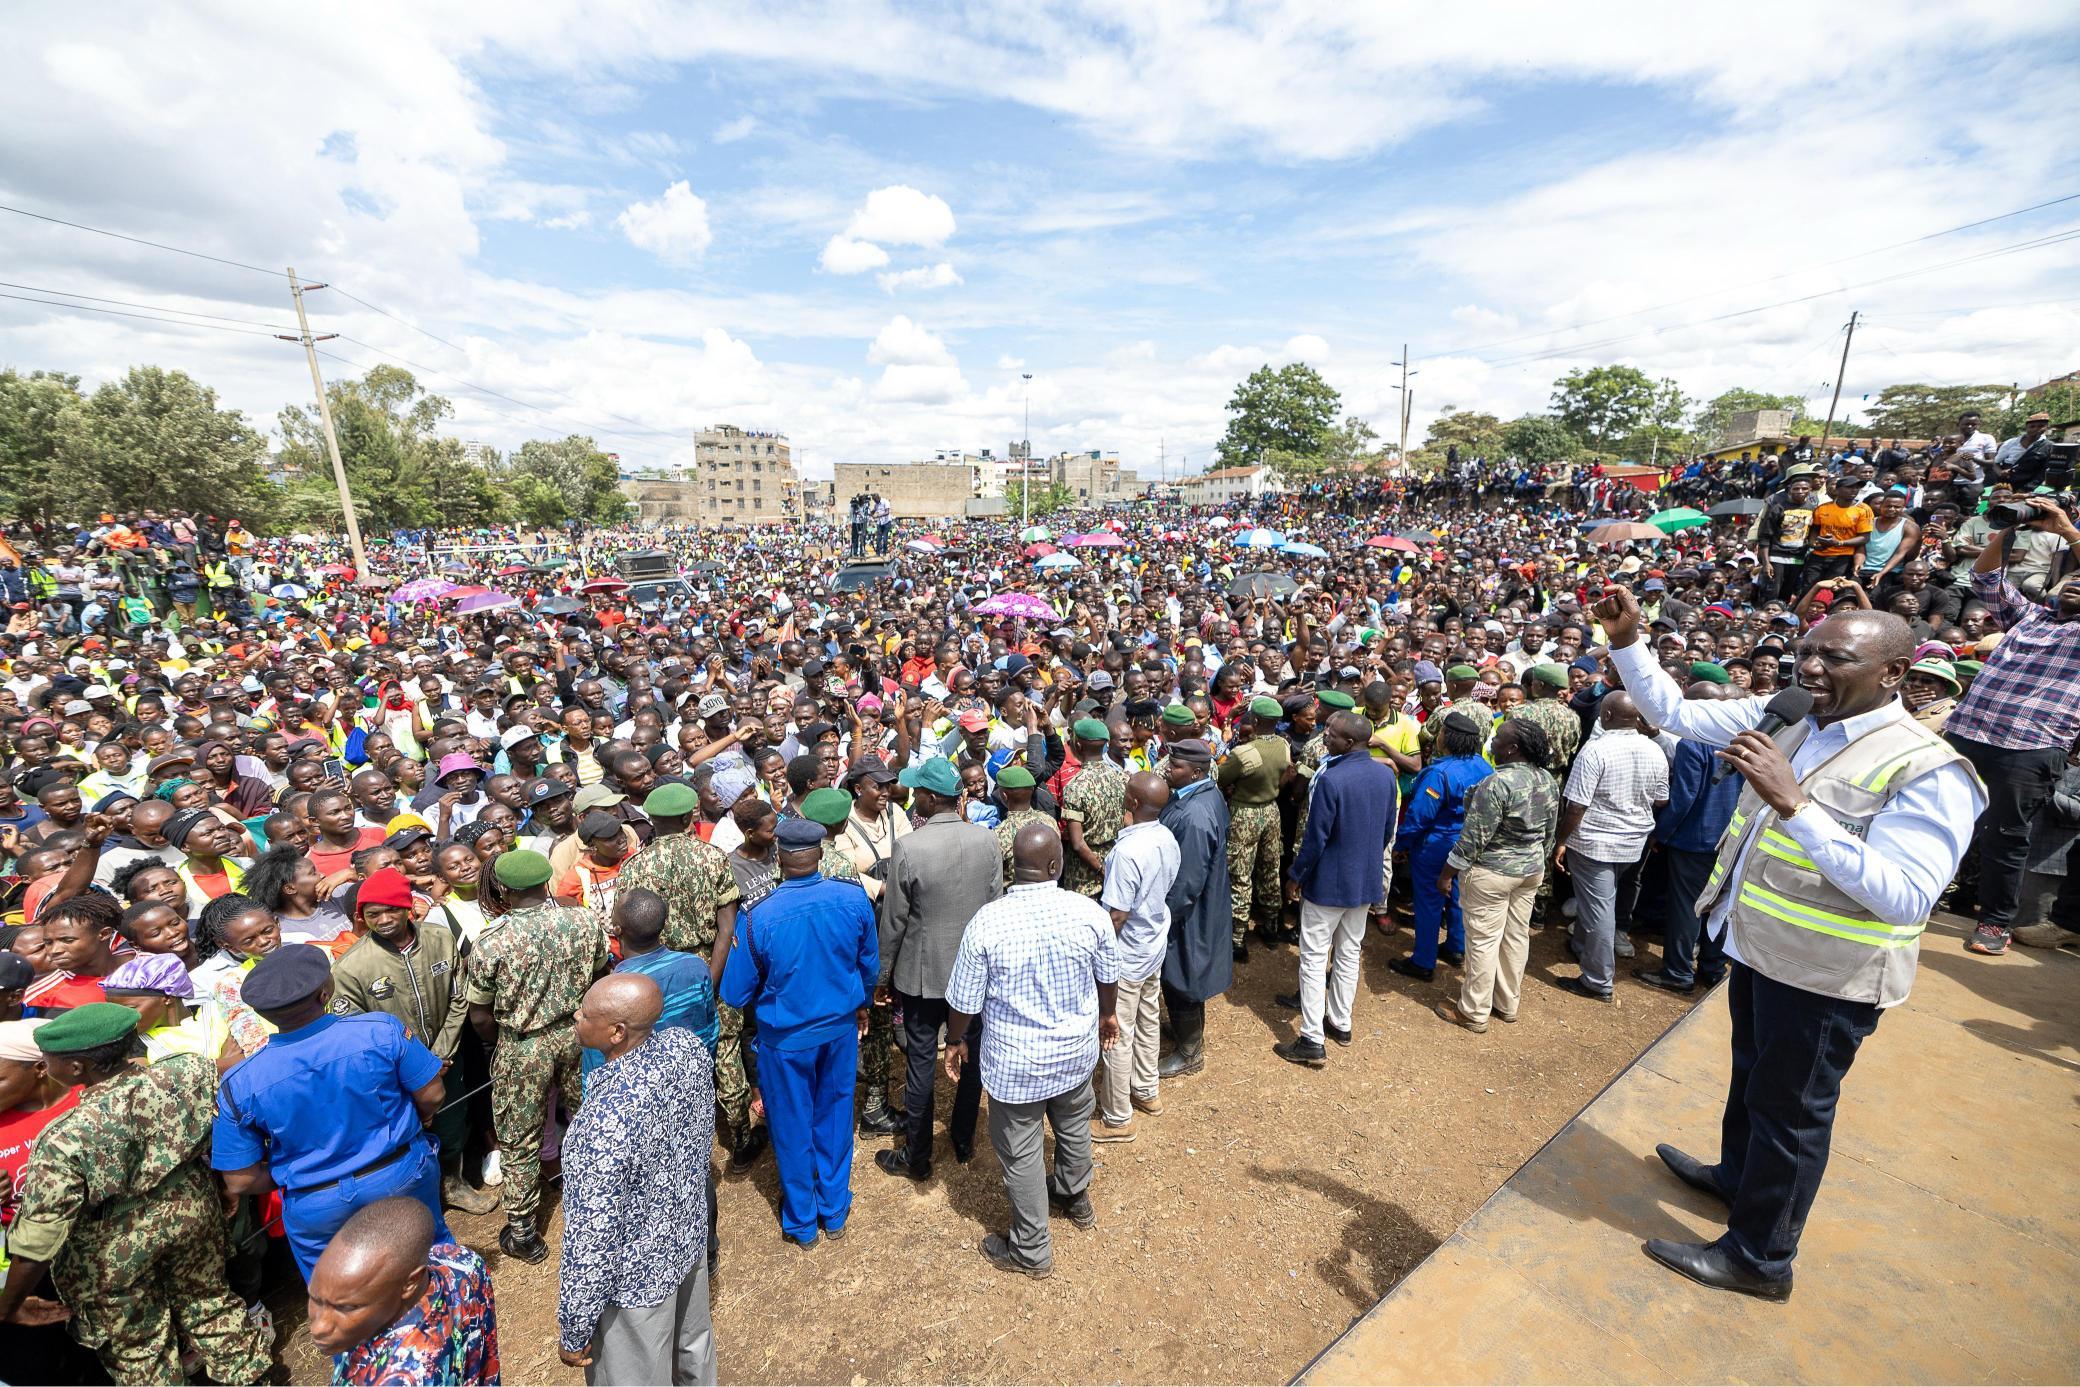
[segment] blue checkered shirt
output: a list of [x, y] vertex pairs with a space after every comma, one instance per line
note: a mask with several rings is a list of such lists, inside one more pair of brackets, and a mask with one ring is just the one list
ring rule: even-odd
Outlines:
[[1973, 574], [1973, 593], [2003, 625], [2005, 634], [1945, 723], [1945, 731], [1998, 748], [2020, 750], [2070, 747], [2080, 734], [2080, 621], [2058, 621], [2051, 607], [2032, 602], [1999, 572]]
[[1044, 1101], [1074, 1089], [1089, 1078], [1099, 1059], [1097, 984], [1115, 982], [1119, 973], [1110, 914], [1094, 901], [1049, 883], [1014, 884], [1006, 895], [980, 908], [967, 925], [947, 987], [946, 1002], [954, 1010], [981, 1018], [979, 1065], [981, 1081], [993, 1101], [1016, 1103]]

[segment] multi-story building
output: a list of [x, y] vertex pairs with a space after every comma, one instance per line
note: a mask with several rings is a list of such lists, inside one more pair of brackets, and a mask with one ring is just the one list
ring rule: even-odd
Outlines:
[[1077, 505], [1096, 506], [1109, 502], [1133, 499], [1141, 494], [1142, 489], [1138, 474], [1130, 469], [1121, 469], [1117, 453], [1088, 450], [1058, 454], [1048, 460], [1046, 482], [1066, 488], [1074, 495]]
[[842, 518], [853, 496], [863, 493], [877, 494], [886, 500], [896, 518], [943, 519], [1001, 512], [1001, 496], [985, 499], [978, 494], [977, 470], [965, 461], [932, 461], [895, 464], [840, 463], [834, 467], [834, 500], [837, 514]]
[[1183, 479], [1180, 488], [1184, 505], [1197, 507], [1218, 507], [1256, 498], [1282, 490], [1269, 470], [1259, 465], [1218, 469]]
[[477, 440], [464, 440], [461, 445], [461, 456], [463, 461], [477, 467], [489, 469], [498, 459], [498, 453], [491, 444]]
[[804, 518], [799, 481], [794, 470], [789, 442], [785, 434], [719, 425], [695, 432], [695, 456], [690, 474], [695, 491], [695, 516], [702, 525], [796, 523]]

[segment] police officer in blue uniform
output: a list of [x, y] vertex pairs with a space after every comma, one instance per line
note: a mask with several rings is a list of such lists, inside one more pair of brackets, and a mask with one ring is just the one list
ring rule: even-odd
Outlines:
[[[1411, 788], [1399, 839], [1409, 850], [1415, 911], [1415, 940], [1413, 954], [1389, 962], [1391, 971], [1427, 982], [1432, 981], [1439, 956], [1456, 967], [1463, 962], [1464, 930], [1456, 879], [1449, 893], [1438, 891], [1437, 882], [1463, 827], [1468, 797], [1474, 786], [1495, 772], [1482, 753], [1487, 730], [1469, 714], [1455, 710], [1443, 714], [1437, 743], [1438, 757], [1420, 772]], [[1439, 948], [1440, 930], [1445, 936], [1443, 952]]]
[[877, 924], [866, 893], [856, 882], [827, 879], [819, 873], [826, 835], [823, 826], [807, 819], [787, 819], [777, 828], [781, 882], [739, 920], [737, 939], [722, 974], [721, 1000], [742, 1010], [755, 1006], [759, 1080], [781, 1185], [780, 1217], [784, 1236], [804, 1249], [815, 1246], [821, 1233], [842, 1238], [852, 1201], [853, 1103], [859, 1040], [867, 1025], [869, 1000], [879, 972]]
[[403, 1194], [421, 1200], [433, 1214], [437, 1240], [450, 1237], [441, 1216], [439, 1159], [427, 1129], [444, 1096], [441, 1061], [394, 1017], [376, 1014], [343, 1017], [327, 1014], [332, 988], [329, 957], [313, 945], [285, 945], [259, 961], [240, 989], [244, 1001], [278, 1030], [265, 1047], [227, 1072], [219, 1089], [211, 1160], [233, 1195], [283, 1190], [283, 1222], [293, 1254], [307, 1280], [330, 1239], [358, 1207]]

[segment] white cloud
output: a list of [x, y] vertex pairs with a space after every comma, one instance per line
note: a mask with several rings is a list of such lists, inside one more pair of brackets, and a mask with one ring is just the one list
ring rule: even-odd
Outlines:
[[756, 129], [758, 123], [755, 117], [745, 114], [728, 121], [716, 129], [712, 137], [715, 144], [729, 144], [746, 138]]
[[688, 183], [682, 179], [670, 185], [660, 199], [630, 204], [617, 219], [617, 223], [631, 243], [672, 265], [685, 265], [701, 258], [712, 241], [706, 202], [692, 191]]
[[1292, 360], [1305, 362], [1319, 366], [1330, 356], [1330, 344], [1317, 334], [1300, 334], [1288, 339], [1284, 347], [1284, 354]]
[[883, 327], [869, 348], [868, 361], [882, 365], [943, 365], [952, 363], [952, 357], [941, 339], [904, 315], [897, 314]]
[[899, 288], [941, 288], [961, 284], [963, 280], [949, 262], [939, 262], [929, 266], [922, 266], [898, 272], [885, 273], [877, 276], [877, 282], [885, 292], [893, 293]]
[[845, 232], [848, 237], [879, 243], [932, 247], [942, 244], [955, 233], [955, 220], [949, 205], [942, 199], [906, 185], [895, 185], [874, 190], [852, 219]]
[[855, 239], [844, 233], [832, 237], [826, 244], [819, 259], [819, 266], [830, 274], [851, 275], [882, 267], [890, 263], [887, 253], [878, 245]]

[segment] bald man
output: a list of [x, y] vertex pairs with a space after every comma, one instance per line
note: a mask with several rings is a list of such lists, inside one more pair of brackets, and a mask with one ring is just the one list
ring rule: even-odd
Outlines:
[[588, 1383], [713, 1384], [716, 1370], [708, 1292], [709, 1172], [712, 1168], [714, 1060], [694, 1032], [683, 1027], [658, 1028], [665, 997], [654, 979], [639, 973], [614, 973], [592, 983], [576, 1016], [579, 1042], [605, 1057], [588, 1079], [585, 1100], [564, 1142], [564, 1244], [560, 1267], [559, 1354], [566, 1366], [585, 1367]]
[[1657, 743], [1644, 734], [1645, 725], [1630, 694], [1618, 689], [1605, 695], [1598, 712], [1600, 734], [1589, 739], [1578, 752], [1565, 786], [1554, 863], [1565, 866], [1573, 880], [1578, 906], [1571, 944], [1580, 965], [1580, 975], [1556, 979], [1556, 987], [1605, 1004], [1613, 1001], [1619, 877], [1641, 857], [1656, 823], [1655, 815], [1669, 799], [1669, 760]]
[[436, 1241], [433, 1215], [421, 1200], [401, 1196], [379, 1200], [356, 1211], [336, 1233], [317, 1262], [307, 1289], [307, 1320], [312, 1339], [326, 1353], [346, 1356], [337, 1364], [333, 1381], [347, 1383], [405, 1381], [481, 1384], [499, 1380], [497, 1333], [491, 1284], [480, 1256], [451, 1241]]
[[97, 885], [107, 888], [117, 873], [132, 862], [147, 860], [176, 868], [186, 860], [185, 854], [166, 840], [164, 830], [177, 811], [166, 801], [151, 799], [139, 802], [132, 811], [130, 833], [112, 836], [105, 844], [94, 869], [94, 880]]

